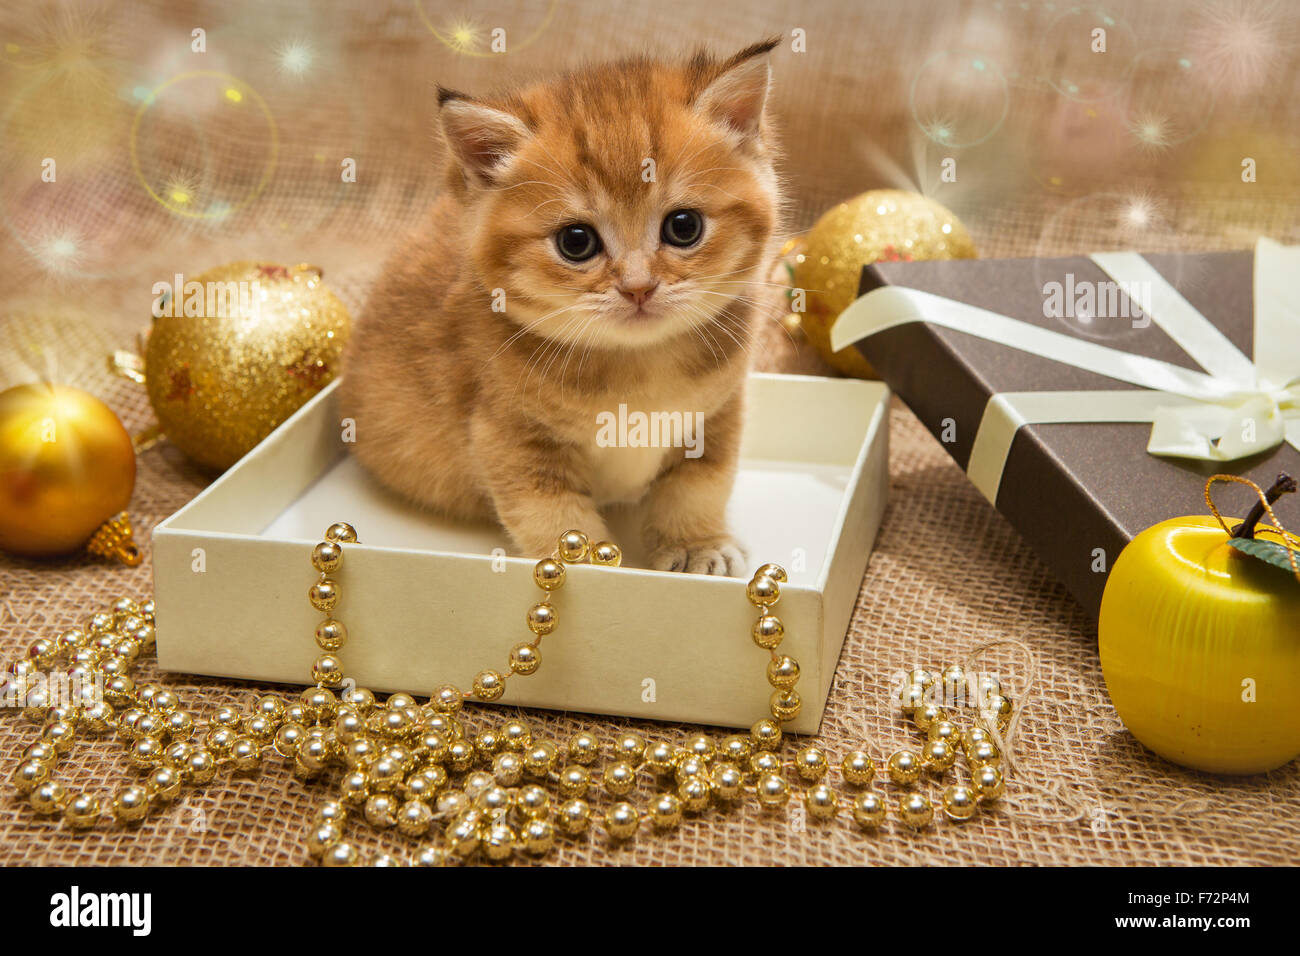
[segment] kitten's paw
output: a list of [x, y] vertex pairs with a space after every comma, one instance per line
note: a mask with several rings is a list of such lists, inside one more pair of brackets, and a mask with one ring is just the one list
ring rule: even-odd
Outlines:
[[664, 545], [653, 552], [650, 558], [651, 567], [657, 570], [737, 577], [743, 577], [746, 565], [746, 556], [737, 542], [728, 536], [694, 541]]

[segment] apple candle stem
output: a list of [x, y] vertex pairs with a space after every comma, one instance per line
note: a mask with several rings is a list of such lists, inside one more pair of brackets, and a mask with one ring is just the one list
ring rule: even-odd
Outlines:
[[1267, 511], [1269, 507], [1285, 494], [1297, 492], [1298, 486], [1297, 480], [1285, 473], [1281, 473], [1274, 483], [1264, 494], [1267, 504], [1262, 501], [1257, 502], [1252, 508], [1242, 523], [1233, 529], [1231, 537], [1235, 538], [1254, 539], [1257, 526]]

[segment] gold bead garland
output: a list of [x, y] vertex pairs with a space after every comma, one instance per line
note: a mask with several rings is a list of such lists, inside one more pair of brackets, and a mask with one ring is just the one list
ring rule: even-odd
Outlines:
[[[246, 710], [219, 707], [200, 729], [174, 692], [154, 683], [137, 686], [130, 672], [153, 643], [153, 606], [125, 599], [54, 640], [40, 639], [6, 669], [14, 679], [62, 665], [93, 684], [73, 705], [51, 706], [33, 690], [24, 715], [42, 724], [41, 739], [28, 748], [10, 781], [38, 815], [61, 819], [72, 832], [98, 826], [106, 805], [118, 824], [133, 826], [177, 799], [186, 787], [203, 787], [220, 773], [255, 774], [268, 753], [290, 760], [298, 780], [335, 779], [336, 795], [321, 805], [305, 830], [307, 856], [325, 866], [357, 865], [363, 854], [343, 836], [353, 818], [421, 844], [411, 856], [415, 865], [440, 865], [482, 857], [492, 862], [547, 855], [562, 837], [577, 838], [598, 825], [610, 843], [629, 841], [644, 829], [671, 832], [689, 816], [752, 798], [763, 811], [780, 812], [794, 796], [787, 770], [805, 787], [797, 795], [809, 819], [823, 825], [847, 815], [862, 831], [877, 831], [892, 814], [909, 829], [922, 829], [935, 819], [935, 804], [915, 787], [926, 773], [941, 779], [964, 753], [971, 780], [946, 786], [938, 805], [948, 822], [964, 822], [1001, 797], [1005, 788], [993, 735], [976, 723], [962, 730], [946, 708], [950, 689], [968, 686], [960, 666], [945, 669], [941, 685], [926, 671], [913, 672], [897, 695], [904, 712], [927, 737], [920, 751], [897, 751], [885, 762], [886, 777], [901, 791], [892, 804], [870, 787], [877, 765], [866, 751], [852, 751], [838, 764], [848, 797], [830, 784], [831, 760], [817, 747], [802, 747], [788, 766], [781, 758], [782, 724], [799, 715], [798, 662], [778, 652], [785, 628], [773, 612], [788, 576], [778, 565], [763, 565], [745, 588], [758, 614], [751, 637], [770, 654], [771, 717], [722, 740], [694, 732], [677, 747], [623, 732], [604, 755], [596, 734], [582, 730], [561, 744], [536, 738], [518, 718], [471, 735], [463, 723], [465, 700], [500, 700], [510, 676], [533, 674], [540, 664], [540, 638], [555, 631], [557, 617], [551, 596], [565, 585], [566, 564], [619, 566], [618, 547], [572, 531], [560, 537], [556, 551], [534, 567], [534, 581], [544, 594], [524, 617], [533, 639], [515, 646], [506, 671], [481, 670], [468, 693], [446, 683], [422, 706], [410, 694], [394, 693], [381, 705], [369, 690], [351, 688], [340, 695], [347, 630], [335, 617], [345, 545], [358, 542], [354, 528], [333, 524], [310, 556], [318, 576], [308, 598], [325, 616], [314, 632], [321, 653], [312, 668], [314, 683], [294, 701], [266, 694]], [[123, 784], [107, 803], [95, 794], [69, 793], [53, 772], [77, 739], [115, 733], [124, 740], [129, 763], [143, 777]], [[986, 681], [977, 690], [983, 715], [1005, 727], [1012, 703]], [[634, 799], [648, 776], [661, 788], [641, 806]], [[392, 866], [400, 861], [382, 852], [365, 862]], [[104, 700], [92, 693], [95, 677], [104, 678]]]
[[[801, 711], [802, 701], [795, 688], [800, 672], [797, 660], [777, 652], [785, 633], [783, 622], [771, 610], [780, 601], [780, 586], [788, 580], [785, 570], [778, 565], [769, 563], [760, 567], [746, 587], [747, 598], [757, 608], [759, 616], [750, 632], [756, 645], [770, 652], [770, 661], [767, 670], [768, 680], [774, 689], [769, 700], [769, 707], [773, 718], [779, 722], [787, 722], [796, 718]], [[776, 739], [780, 740], [779, 729]]]

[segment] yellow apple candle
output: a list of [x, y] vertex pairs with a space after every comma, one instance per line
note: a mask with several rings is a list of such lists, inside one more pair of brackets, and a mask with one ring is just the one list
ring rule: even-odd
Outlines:
[[[1104, 592], [1099, 621], [1099, 653], [1108, 691], [1123, 723], [1147, 748], [1180, 765], [1221, 774], [1250, 774], [1275, 769], [1300, 755], [1300, 577], [1244, 552], [1229, 542], [1254, 539], [1260, 518], [1281, 495], [1297, 490], [1295, 480], [1283, 475], [1242, 523], [1230, 532], [1219, 516], [1187, 516], [1164, 521], [1138, 534], [1115, 561]], [[1294, 569], [1297, 563], [1285, 544], [1280, 547]]]

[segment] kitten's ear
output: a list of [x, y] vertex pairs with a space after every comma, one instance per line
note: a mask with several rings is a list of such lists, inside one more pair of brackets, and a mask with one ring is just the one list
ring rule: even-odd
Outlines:
[[439, 87], [438, 93], [442, 131], [448, 145], [469, 176], [481, 185], [492, 185], [501, 169], [529, 135], [528, 127], [515, 116], [477, 102], [457, 92]]
[[747, 137], [756, 136], [761, 125], [770, 82], [770, 53], [780, 42], [780, 38], [773, 38], [744, 49], [723, 63], [709, 83], [695, 99], [696, 107], [707, 115]]

